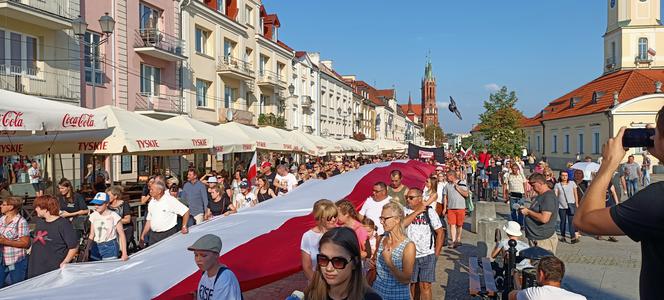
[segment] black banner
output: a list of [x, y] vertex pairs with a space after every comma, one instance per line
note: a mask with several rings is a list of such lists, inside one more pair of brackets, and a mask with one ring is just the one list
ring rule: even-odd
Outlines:
[[424, 160], [428, 160], [434, 158], [437, 162], [441, 164], [445, 162], [444, 149], [441, 147], [438, 148], [434, 147], [423, 147], [409, 143], [408, 150], [408, 155], [410, 159]]

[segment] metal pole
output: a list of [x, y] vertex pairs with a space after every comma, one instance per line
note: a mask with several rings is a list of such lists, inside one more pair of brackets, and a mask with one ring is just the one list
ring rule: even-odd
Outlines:
[[93, 54], [92, 61], [92, 75], [91, 73], [93, 85], [92, 86], [92, 109], [96, 109], [96, 83], [97, 85], [96, 78], [96, 63], [97, 47], [99, 46], [93, 43], [92, 42], [92, 46], [91, 46]]

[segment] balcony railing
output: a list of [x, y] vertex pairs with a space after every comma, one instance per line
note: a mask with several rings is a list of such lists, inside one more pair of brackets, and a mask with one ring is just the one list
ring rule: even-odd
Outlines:
[[0, 0], [0, 3], [8, 3], [13, 5], [20, 6], [54, 15], [72, 19], [76, 17], [70, 10], [71, 0]]
[[183, 101], [181, 96], [177, 95], [152, 95], [148, 93], [139, 92], [137, 95], [135, 107], [135, 111], [152, 111], [170, 113], [179, 114], [183, 114]]
[[231, 56], [223, 56], [218, 58], [217, 72], [224, 73], [231, 75], [235, 75], [244, 79], [253, 78], [254, 74], [253, 68], [251, 63], [241, 60]]
[[258, 84], [261, 85], [269, 85], [282, 86], [284, 89], [287, 83], [285, 78], [286, 77], [281, 74], [266, 70], [262, 70], [264, 71], [259, 72], [258, 80]]
[[653, 60], [649, 57], [647, 55], [643, 56], [640, 55], [635, 57], [635, 62], [637, 63], [648, 64], [652, 63]]
[[64, 70], [53, 72], [48, 72], [42, 71], [36, 68], [22, 68], [21, 66], [9, 65], [0, 65], [0, 88], [20, 93], [53, 99], [57, 99], [69, 101], [80, 101], [80, 82], [78, 78], [75, 78], [71, 72]]
[[302, 95], [302, 101], [301, 106], [304, 108], [309, 108], [311, 107], [313, 102], [311, 98], [312, 97], [308, 95], [304, 95], [303, 97]]
[[136, 39], [134, 45], [135, 51], [148, 54], [164, 60], [175, 61], [185, 59], [183, 53], [185, 45], [184, 40], [178, 38], [172, 35], [163, 32], [156, 28], [144, 28], [136, 30]]

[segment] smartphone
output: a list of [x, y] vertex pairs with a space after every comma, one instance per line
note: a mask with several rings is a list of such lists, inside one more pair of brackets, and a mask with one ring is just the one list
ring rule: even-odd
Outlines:
[[654, 141], [650, 138], [655, 135], [655, 128], [630, 128], [625, 130], [622, 141], [623, 147], [628, 148], [653, 147], [654, 147]]

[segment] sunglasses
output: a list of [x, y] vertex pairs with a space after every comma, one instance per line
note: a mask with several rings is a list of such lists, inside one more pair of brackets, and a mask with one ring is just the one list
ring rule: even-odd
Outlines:
[[322, 254], [318, 254], [317, 257], [317, 263], [320, 268], [324, 268], [328, 266], [330, 262], [331, 262], [334, 269], [341, 270], [345, 268], [349, 263], [349, 260], [345, 258], [341, 257], [334, 257], [330, 258], [327, 256]]
[[383, 216], [379, 217], [379, 221], [384, 223], [385, 222], [390, 219], [393, 218], [394, 218], [394, 216], [386, 217], [381, 217]]

